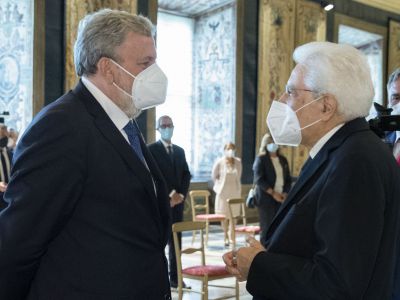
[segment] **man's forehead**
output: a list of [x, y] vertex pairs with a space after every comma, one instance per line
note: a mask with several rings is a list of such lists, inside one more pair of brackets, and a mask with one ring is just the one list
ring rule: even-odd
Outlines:
[[171, 119], [168, 117], [164, 117], [160, 119], [160, 124], [168, 124], [172, 123], [172, 119]]

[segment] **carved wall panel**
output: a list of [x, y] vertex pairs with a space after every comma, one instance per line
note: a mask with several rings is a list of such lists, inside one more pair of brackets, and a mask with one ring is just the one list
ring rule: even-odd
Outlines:
[[273, 100], [278, 98], [282, 94], [289, 75], [293, 66], [293, 62], [291, 57], [294, 48], [295, 26], [295, 0], [282, 1], [280, 0], [260, 0], [259, 31], [259, 55], [258, 59], [259, 63], [258, 73], [257, 114], [257, 126], [256, 149], [258, 150], [263, 135], [267, 132], [266, 117]]
[[[289, 77], [294, 64], [292, 56], [295, 47], [308, 42], [325, 40], [326, 30], [326, 14], [319, 4], [303, 0], [292, 0], [288, 1], [272, 0], [261, 0], [260, 4], [259, 33], [259, 64], [258, 95], [257, 118], [257, 143], [256, 148], [258, 150], [262, 136], [268, 131], [266, 124], [266, 117], [272, 101], [277, 98], [283, 93], [285, 85]], [[297, 176], [304, 162], [308, 156], [308, 152], [304, 146], [297, 147], [281, 147], [281, 153], [287, 157], [292, 171], [292, 175]]]
[[397, 21], [390, 20], [389, 25], [389, 33], [388, 54], [388, 74], [391, 74], [395, 69], [400, 67], [400, 22], [395, 22]]
[[132, 13], [137, 13], [137, 0], [84, 0], [86, 1], [78, 0], [67, 0], [66, 3], [66, 50], [65, 81], [65, 90], [67, 91], [75, 86], [78, 79], [75, 72], [73, 57], [73, 47], [75, 42], [78, 25], [80, 20], [87, 14], [103, 8], [107, 8], [123, 10]]

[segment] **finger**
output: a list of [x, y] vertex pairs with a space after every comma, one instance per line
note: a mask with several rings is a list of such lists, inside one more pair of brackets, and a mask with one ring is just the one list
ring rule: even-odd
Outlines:
[[237, 268], [233, 267], [225, 266], [226, 271], [231, 274], [235, 276], [241, 276], [240, 273]]
[[248, 238], [246, 240], [250, 247], [258, 248], [259, 249], [263, 249], [263, 250], [265, 249], [261, 243], [252, 236], [248, 236]]
[[233, 266], [232, 261], [232, 259], [233, 257], [231, 252], [229, 252], [225, 253], [222, 257], [224, 262], [227, 266]]

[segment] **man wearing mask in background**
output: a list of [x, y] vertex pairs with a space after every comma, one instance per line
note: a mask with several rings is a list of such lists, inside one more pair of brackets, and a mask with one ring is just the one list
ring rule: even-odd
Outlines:
[[[392, 110], [391, 115], [399, 115], [400, 119], [400, 68], [397, 68], [390, 76], [387, 84], [388, 100], [388, 105]], [[400, 131], [395, 131], [388, 134], [387, 139], [389, 143], [393, 146], [393, 154], [396, 159], [398, 164], [400, 165]]]
[[293, 54], [296, 65], [290, 76], [285, 92], [279, 100], [272, 103], [267, 119], [268, 126], [275, 143], [296, 146], [301, 143], [309, 149], [310, 157], [303, 167], [298, 180], [289, 193], [268, 230], [265, 248], [254, 239], [249, 239], [250, 247], [241, 248], [236, 252], [225, 253], [224, 258], [228, 270], [243, 280], [247, 280], [247, 288], [256, 300], [278, 299], [282, 300], [361, 299], [365, 300], [390, 299], [400, 299], [398, 287], [398, 272], [400, 216], [400, 170], [388, 148], [369, 127], [365, 119], [369, 112], [374, 94], [370, 71], [366, 58], [360, 51], [348, 45], [325, 42], [313, 42], [298, 47]]
[[[189, 188], [191, 176], [185, 156], [184, 149], [172, 143], [171, 140], [173, 135], [174, 127], [173, 121], [170, 117], [165, 115], [159, 118], [157, 124], [157, 129], [161, 136], [160, 140], [152, 144], [148, 145], [148, 147], [154, 158], [167, 184], [167, 189], [169, 194], [172, 219], [172, 223], [180, 222], [183, 221], [184, 202]], [[178, 284], [176, 259], [174, 243], [172, 233], [168, 242], [169, 250], [169, 263], [171, 287], [177, 288]], [[181, 244], [181, 234], [178, 234], [180, 246]], [[183, 284], [185, 288], [189, 288], [184, 283]]]
[[147, 149], [135, 120], [141, 110], [164, 102], [168, 80], [156, 63], [156, 51], [153, 36], [153, 26], [147, 18], [120, 11], [105, 9], [86, 16], [80, 23], [74, 50], [75, 69], [81, 79], [74, 89], [43, 109], [34, 119], [21, 138], [15, 151], [12, 175], [4, 197], [8, 205], [0, 214], [0, 299], [18, 300], [22, 299], [97, 300], [122, 299], [171, 299], [167, 265], [164, 251], [171, 229], [168, 195], [164, 181], [152, 156]]

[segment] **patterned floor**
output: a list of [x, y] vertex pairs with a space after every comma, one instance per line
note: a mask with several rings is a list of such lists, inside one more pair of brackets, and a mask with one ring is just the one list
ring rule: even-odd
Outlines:
[[[215, 225], [211, 225], [208, 244], [206, 251], [206, 263], [216, 265], [224, 265], [222, 259], [222, 255], [231, 249], [231, 247], [224, 247], [223, 234], [220, 226]], [[209, 287], [209, 299], [213, 299], [234, 294], [234, 289], [229, 288]], [[201, 263], [200, 256], [193, 254], [188, 256], [183, 255], [183, 267]], [[245, 287], [246, 283], [242, 281], [239, 285], [240, 300], [251, 300], [252, 296], [246, 291]], [[232, 278], [230, 278], [211, 282], [212, 284], [229, 286], [234, 287], [236, 281]], [[193, 292], [185, 292], [183, 296], [183, 300], [201, 300], [201, 295]], [[192, 289], [200, 291], [201, 289], [200, 281], [190, 280], [185, 279], [186, 284], [192, 287]], [[183, 248], [190, 247], [192, 240], [192, 235], [184, 234], [182, 240]], [[242, 235], [237, 237], [237, 247], [245, 246], [245, 237]], [[174, 290], [172, 293], [172, 300], [178, 300], [178, 293]], [[195, 243], [199, 241], [199, 237], [198, 234]], [[235, 299], [233, 295], [230, 299]]]

